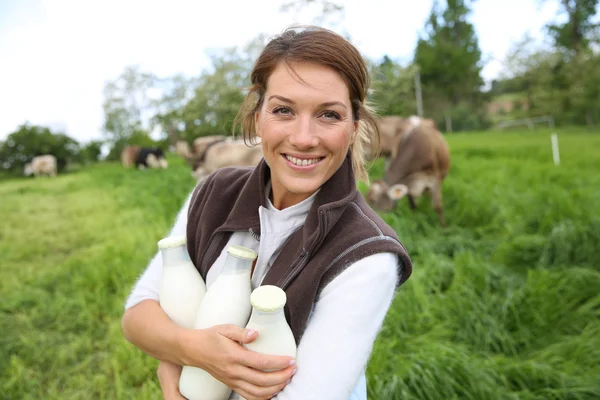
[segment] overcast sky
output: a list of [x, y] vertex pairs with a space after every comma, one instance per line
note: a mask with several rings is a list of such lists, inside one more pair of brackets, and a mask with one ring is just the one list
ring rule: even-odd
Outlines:
[[[280, 12], [280, 7], [286, 0], [221, 0], [201, 1], [179, 0], [0, 0], [0, 141], [25, 121], [57, 129], [82, 142], [102, 138], [102, 89], [106, 80], [114, 80], [128, 65], [139, 65], [142, 70], [164, 77], [180, 73], [196, 77], [208, 64], [206, 53], [209, 49], [242, 46], [260, 33], [276, 34], [290, 24], [313, 22], [314, 14], [308, 11], [296, 16]], [[403, 62], [410, 60], [433, 0], [346, 0], [344, 19], [336, 27], [347, 32], [362, 53], [376, 59], [386, 55]], [[539, 0], [477, 0], [470, 21], [475, 25], [483, 55], [491, 59], [482, 72], [487, 81], [495, 78], [502, 67], [502, 61], [513, 43], [529, 33], [539, 38], [543, 36], [543, 25], [557, 17], [557, 1], [550, 1], [541, 6]]]

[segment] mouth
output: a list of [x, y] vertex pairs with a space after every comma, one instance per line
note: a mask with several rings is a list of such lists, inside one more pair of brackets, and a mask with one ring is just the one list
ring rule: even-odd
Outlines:
[[297, 167], [307, 167], [312, 166], [318, 163], [324, 159], [324, 157], [299, 158], [299, 157], [292, 156], [288, 154], [282, 154], [283, 157], [290, 163]]

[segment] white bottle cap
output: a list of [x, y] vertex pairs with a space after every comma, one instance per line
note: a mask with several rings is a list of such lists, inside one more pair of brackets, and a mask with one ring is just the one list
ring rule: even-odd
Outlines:
[[158, 242], [158, 246], [160, 249], [164, 249], [176, 247], [186, 244], [186, 236], [170, 236], [162, 239]]
[[287, 298], [285, 292], [279, 287], [272, 285], [264, 285], [258, 287], [252, 291], [250, 298], [252, 306], [260, 311], [267, 312], [273, 312], [283, 308], [286, 303]]
[[246, 247], [235, 245], [233, 245], [228, 247], [227, 251], [234, 256], [240, 258], [251, 260], [253, 260], [257, 258], [257, 253], [251, 249], [250, 249]]

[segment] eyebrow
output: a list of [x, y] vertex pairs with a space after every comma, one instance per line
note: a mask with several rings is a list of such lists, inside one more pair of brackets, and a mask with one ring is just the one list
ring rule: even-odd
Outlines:
[[[347, 109], [347, 106], [343, 103], [339, 101], [333, 101], [329, 102], [326, 102], [319, 105], [322, 107], [327, 107], [337, 105]], [[292, 100], [278, 95], [273, 95], [268, 98], [268, 102], [269, 101], [274, 98], [287, 103], [294, 104], [296, 103]]]

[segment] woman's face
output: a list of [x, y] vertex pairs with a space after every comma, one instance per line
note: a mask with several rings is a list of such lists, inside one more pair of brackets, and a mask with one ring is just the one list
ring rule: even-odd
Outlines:
[[280, 210], [298, 203], [311, 196], [335, 173], [344, 160], [359, 124], [354, 122], [348, 88], [343, 80], [337, 72], [327, 67], [310, 63], [293, 63], [290, 68], [287, 64], [281, 63], [270, 76], [262, 107], [255, 115], [257, 134], [261, 139], [264, 157], [271, 170], [272, 198], [273, 205]]

